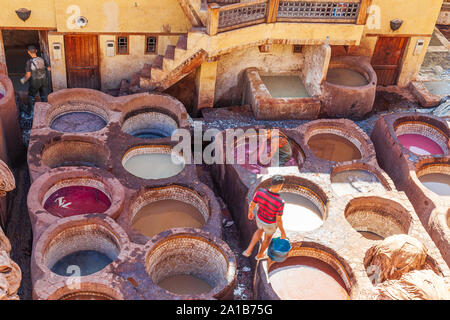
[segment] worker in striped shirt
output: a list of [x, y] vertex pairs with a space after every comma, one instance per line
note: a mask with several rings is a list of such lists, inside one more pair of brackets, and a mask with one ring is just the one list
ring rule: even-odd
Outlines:
[[254, 210], [257, 204], [258, 208], [256, 215], [256, 222], [258, 229], [254, 234], [248, 247], [242, 254], [247, 257], [250, 256], [255, 246], [264, 234], [264, 238], [258, 254], [256, 255], [255, 260], [266, 259], [265, 252], [268, 247], [273, 235], [276, 231], [278, 226], [280, 230], [282, 239], [286, 239], [286, 235], [282, 221], [282, 216], [284, 208], [284, 202], [280, 197], [279, 193], [283, 187], [284, 179], [281, 175], [277, 175], [272, 178], [271, 185], [268, 189], [259, 189], [256, 193], [249, 207], [248, 219], [251, 220], [255, 219]]

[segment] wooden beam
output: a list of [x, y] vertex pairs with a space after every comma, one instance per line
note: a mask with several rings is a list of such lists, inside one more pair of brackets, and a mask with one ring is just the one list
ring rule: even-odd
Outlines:
[[211, 3], [213, 4], [209, 4], [208, 9], [207, 27], [207, 31], [208, 35], [213, 36], [217, 34], [218, 33], [219, 21], [219, 15], [221, 7], [217, 4], [215, 3]]
[[356, 24], [361, 25], [365, 25], [367, 20], [368, 14], [368, 10], [372, 2], [372, 0], [361, 0], [360, 8], [358, 18]]
[[279, 0], [269, 0], [267, 14], [267, 23], [274, 23], [277, 21], [277, 17], [279, 4]]

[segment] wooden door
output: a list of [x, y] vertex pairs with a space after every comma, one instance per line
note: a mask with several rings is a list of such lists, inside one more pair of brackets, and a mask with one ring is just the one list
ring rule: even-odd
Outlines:
[[98, 48], [98, 37], [95, 35], [67, 35], [64, 37], [67, 75], [68, 88], [83, 88], [100, 89], [99, 57]]
[[408, 39], [407, 37], [380, 37], [377, 42], [371, 64], [376, 72], [378, 77], [378, 84], [384, 86], [391, 85], [395, 85], [397, 82], [403, 56]]

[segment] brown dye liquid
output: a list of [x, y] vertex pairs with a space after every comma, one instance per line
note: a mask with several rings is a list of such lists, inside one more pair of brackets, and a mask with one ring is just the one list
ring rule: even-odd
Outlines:
[[350, 161], [352, 160], [361, 159], [362, 155], [358, 148], [351, 142], [345, 138], [334, 134], [318, 134], [311, 137], [308, 142], [308, 145], [314, 154], [318, 157], [326, 160], [338, 162]]
[[269, 281], [276, 294], [283, 300], [348, 300], [349, 296], [345, 288], [345, 285], [342, 279], [333, 267], [322, 261], [311, 257], [292, 257], [281, 263], [276, 263], [269, 273]]
[[358, 231], [363, 237], [369, 240], [383, 240], [385, 239], [381, 236], [375, 233], [368, 231]]
[[366, 86], [368, 83], [367, 79], [360, 73], [356, 71], [350, 69], [340, 68], [334, 68], [328, 70], [326, 81], [330, 83], [345, 86], [355, 87]]
[[446, 174], [434, 173], [430, 173], [432, 174], [427, 174], [420, 177], [419, 179], [424, 186], [435, 193], [442, 196], [450, 196], [450, 175]]
[[185, 294], [194, 295], [206, 293], [212, 290], [212, 287], [206, 282], [194, 276], [190, 275], [175, 275], [166, 278], [158, 283], [158, 286], [170, 292], [177, 294]]
[[161, 200], [147, 205], [140, 209], [137, 213], [132, 222], [132, 227], [150, 238], [157, 234], [172, 228], [190, 227], [197, 228], [202, 228], [205, 223], [205, 220], [202, 214], [193, 206], [184, 202], [176, 200]]

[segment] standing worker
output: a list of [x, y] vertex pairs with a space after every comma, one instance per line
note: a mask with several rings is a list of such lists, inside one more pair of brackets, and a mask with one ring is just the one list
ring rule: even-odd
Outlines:
[[281, 233], [281, 239], [286, 239], [286, 235], [282, 221], [282, 216], [284, 208], [284, 203], [279, 194], [283, 187], [284, 179], [281, 175], [277, 175], [272, 178], [270, 189], [261, 189], [257, 191], [249, 207], [248, 219], [252, 221], [255, 217], [253, 211], [258, 203], [258, 210], [256, 216], [256, 222], [258, 229], [254, 234], [248, 248], [242, 253], [246, 257], [250, 256], [255, 246], [264, 233], [265, 236], [259, 251], [255, 258], [256, 260], [265, 259], [264, 253], [268, 247], [272, 238], [278, 227]]
[[47, 66], [44, 59], [37, 56], [37, 49], [34, 45], [30, 45], [27, 52], [30, 57], [26, 64], [26, 75], [20, 80], [23, 85], [29, 80], [30, 80], [28, 92], [28, 108], [27, 113], [31, 115], [32, 114], [35, 101], [35, 97], [38, 92], [42, 102], [47, 102], [47, 89], [48, 85], [47, 70], [51, 72], [51, 68]]

